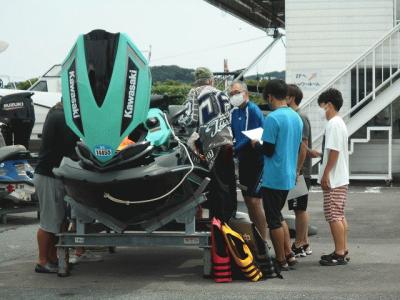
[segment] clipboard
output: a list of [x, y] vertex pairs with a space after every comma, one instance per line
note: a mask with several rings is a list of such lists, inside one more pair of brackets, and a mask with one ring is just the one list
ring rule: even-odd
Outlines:
[[250, 130], [244, 131], [241, 132], [251, 140], [256, 140], [260, 142], [262, 142], [263, 129], [262, 127], [258, 127], [258, 128]]
[[305, 195], [308, 194], [308, 189], [306, 184], [305, 179], [303, 175], [300, 175], [298, 179], [294, 188], [290, 190], [287, 196], [286, 200], [289, 200], [297, 198]]

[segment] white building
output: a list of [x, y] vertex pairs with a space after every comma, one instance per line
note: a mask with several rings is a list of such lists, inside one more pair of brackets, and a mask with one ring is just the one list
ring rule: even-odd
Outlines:
[[249, 0], [221, 1], [205, 0], [262, 29], [280, 27], [285, 29], [287, 46], [286, 61], [286, 82], [299, 84], [305, 95], [301, 108], [310, 118], [312, 123], [314, 147], [321, 146], [323, 124], [317, 112], [317, 101], [319, 93], [330, 87], [335, 87], [342, 91], [344, 103], [341, 113], [345, 120], [350, 134], [350, 171], [352, 179], [377, 179], [392, 180], [392, 173], [400, 173], [400, 79], [400, 25], [396, 26], [400, 8], [400, 1], [392, 0], [277, 0], [263, 1]]
[[[301, 85], [305, 95], [304, 109], [312, 121], [315, 139], [319, 135], [323, 126], [316, 113], [318, 90], [332, 86], [341, 90], [344, 98], [344, 105], [341, 113], [344, 117], [351, 135], [350, 144], [350, 172], [353, 178], [380, 178], [390, 180], [392, 172], [400, 172], [400, 99], [400, 82], [397, 82], [400, 64], [400, 43], [399, 28], [396, 24], [396, 12], [399, 6], [394, 0], [352, 0], [340, 1], [286, 0], [287, 65], [286, 80]], [[319, 145], [320, 139], [313, 142]], [[356, 109], [357, 103], [361, 109]]]

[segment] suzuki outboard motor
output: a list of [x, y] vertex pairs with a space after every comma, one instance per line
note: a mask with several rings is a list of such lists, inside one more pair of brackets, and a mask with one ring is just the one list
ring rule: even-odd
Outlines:
[[[195, 166], [191, 160], [187, 149], [174, 135], [162, 111], [156, 108], [149, 109], [151, 86], [151, 76], [147, 61], [125, 34], [120, 33], [114, 34], [101, 30], [96, 30], [79, 37], [62, 66], [62, 91], [65, 114], [67, 124], [81, 140], [76, 148], [80, 161], [75, 162], [65, 157], [59, 168], [54, 170], [54, 174], [64, 181], [68, 195], [75, 200], [111, 216], [118, 220], [129, 224], [142, 222], [156, 216], [167, 208], [175, 206], [192, 193], [194, 183], [186, 179], [194, 171], [202, 173], [204, 169]], [[121, 150], [120, 146], [122, 141], [126, 147]], [[128, 136], [130, 141], [125, 143]]]

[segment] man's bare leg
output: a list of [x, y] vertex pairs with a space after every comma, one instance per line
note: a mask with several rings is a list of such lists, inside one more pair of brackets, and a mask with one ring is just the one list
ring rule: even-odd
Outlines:
[[302, 246], [306, 244], [309, 244], [308, 239], [308, 228], [309, 216], [307, 211], [297, 210], [295, 210], [295, 221], [296, 233], [295, 246], [298, 247]]
[[289, 231], [288, 226], [285, 220], [281, 222], [284, 233], [284, 249], [285, 257], [291, 253], [292, 252], [291, 247], [290, 239], [290, 235]]
[[37, 232], [37, 238], [39, 254], [38, 262], [41, 266], [45, 266], [49, 261], [49, 250], [53, 241], [53, 234], [45, 231], [40, 228], [39, 228]]
[[277, 261], [280, 262], [286, 261], [285, 252], [285, 248], [284, 244], [285, 236], [283, 226], [279, 228], [270, 230], [271, 239], [273, 244]]
[[250, 219], [255, 225], [264, 241], [267, 240], [268, 236], [267, 225], [262, 199], [261, 198], [249, 197], [244, 197], [245, 201], [248, 211]]
[[344, 217], [342, 221], [342, 223], [344, 230], [344, 247], [345, 251], [348, 251], [348, 224], [346, 218]]
[[331, 231], [335, 246], [335, 253], [339, 255], [344, 255], [345, 249], [345, 238], [344, 227], [342, 221], [333, 221], [329, 223]]

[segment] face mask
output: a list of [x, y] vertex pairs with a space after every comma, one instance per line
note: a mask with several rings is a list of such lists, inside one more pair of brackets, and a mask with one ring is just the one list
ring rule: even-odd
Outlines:
[[230, 97], [230, 101], [233, 106], [238, 107], [242, 104], [244, 103], [244, 97], [243, 93], [238, 93], [240, 94], [236, 94]]
[[319, 112], [321, 120], [326, 120], [326, 111], [324, 107], [320, 107]]

